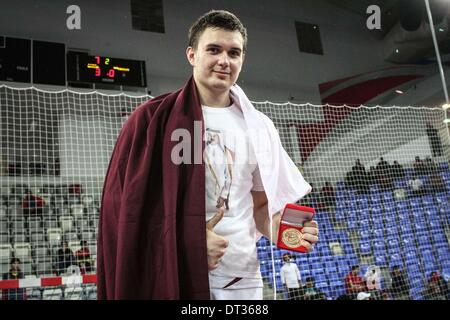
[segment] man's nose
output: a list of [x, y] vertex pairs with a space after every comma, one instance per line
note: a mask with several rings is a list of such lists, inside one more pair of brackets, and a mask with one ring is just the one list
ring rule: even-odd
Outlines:
[[226, 52], [222, 52], [219, 58], [219, 60], [218, 64], [223, 67], [227, 67], [229, 64], [229, 58], [227, 53]]

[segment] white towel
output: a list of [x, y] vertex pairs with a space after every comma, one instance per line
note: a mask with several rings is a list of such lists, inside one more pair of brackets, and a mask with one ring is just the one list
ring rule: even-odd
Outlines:
[[231, 89], [232, 96], [235, 103], [242, 111], [249, 133], [251, 143], [254, 150], [264, 188], [268, 199], [268, 205], [269, 217], [271, 220], [273, 214], [283, 209], [287, 203], [294, 203], [309, 193], [312, 188], [305, 180], [297, 167], [282, 146], [278, 132], [273, 123], [268, 117], [254, 107], [241, 88], [236, 83]]

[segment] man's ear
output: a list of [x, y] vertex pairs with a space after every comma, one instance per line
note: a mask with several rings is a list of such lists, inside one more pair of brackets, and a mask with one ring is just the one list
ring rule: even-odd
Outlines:
[[194, 67], [195, 66], [194, 62], [195, 52], [193, 48], [189, 46], [190, 47], [187, 47], [186, 51], [186, 55], [188, 60], [191, 65], [192, 66]]

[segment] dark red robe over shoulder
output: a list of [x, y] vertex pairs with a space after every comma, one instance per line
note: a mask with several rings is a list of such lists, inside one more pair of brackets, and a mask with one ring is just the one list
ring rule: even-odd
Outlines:
[[[203, 164], [194, 164], [194, 121], [203, 121], [202, 112], [194, 80], [191, 78], [180, 91], [154, 98], [140, 106], [133, 112], [125, 123], [116, 143], [105, 179], [98, 232], [97, 273], [98, 299], [210, 299], [209, 291], [206, 246], [205, 200], [205, 172]], [[180, 142], [171, 140], [172, 131], [181, 128], [188, 130], [191, 135], [191, 164], [176, 165], [171, 160], [172, 148]], [[202, 152], [205, 145], [201, 142]]]

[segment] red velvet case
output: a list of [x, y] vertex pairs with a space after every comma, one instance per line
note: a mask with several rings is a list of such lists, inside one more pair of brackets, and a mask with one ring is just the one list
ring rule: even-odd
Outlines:
[[279, 231], [278, 236], [277, 247], [283, 249], [305, 253], [307, 252], [307, 249], [303, 246], [300, 245], [302, 237], [301, 231], [303, 227], [304, 222], [311, 221], [315, 214], [315, 209], [310, 207], [295, 205], [297, 204], [287, 204], [284, 209], [281, 218]]

